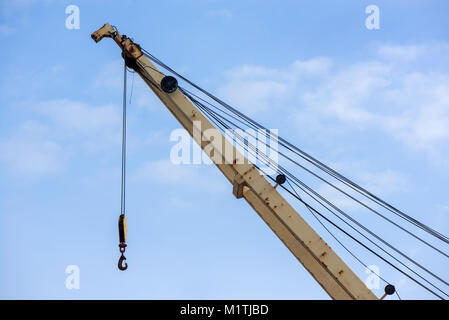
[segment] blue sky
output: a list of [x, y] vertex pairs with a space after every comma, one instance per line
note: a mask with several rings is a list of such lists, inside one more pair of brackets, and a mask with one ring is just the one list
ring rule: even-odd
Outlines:
[[[117, 219], [120, 212], [120, 162], [122, 67], [119, 49], [109, 38], [95, 45], [89, 35], [108, 21], [169, 65], [270, 128], [279, 128], [279, 134], [416, 218], [448, 235], [449, 231], [449, 205], [447, 186], [449, 175], [449, 54], [448, 1], [229, 1], [78, 1], [0, 0], [1, 75], [0, 88], [0, 298], [63, 299], [119, 298], [130, 299], [328, 299], [326, 294], [245, 202], [232, 197], [231, 187], [214, 166], [176, 166], [170, 163], [170, 133], [181, 126], [135, 75], [128, 78], [133, 93], [128, 111], [128, 169], [127, 202], [129, 270], [117, 271], [118, 248]], [[380, 230], [406, 252], [447, 279], [448, 261], [380, 224]], [[346, 240], [369, 264], [379, 264], [381, 275], [391, 280], [403, 298], [433, 298], [410, 282]], [[366, 272], [298, 207], [299, 211], [364, 280]], [[380, 7], [380, 30], [367, 30], [365, 8], [372, 3]], [[80, 30], [67, 30], [65, 7], [73, 4], [80, 8]], [[68, 290], [65, 285], [67, 265], [80, 267], [80, 290]], [[324, 194], [335, 196], [322, 186], [317, 186]]]

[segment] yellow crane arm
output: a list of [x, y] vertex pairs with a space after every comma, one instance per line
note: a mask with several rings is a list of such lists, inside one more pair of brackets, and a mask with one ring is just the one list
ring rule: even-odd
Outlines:
[[[281, 195], [271, 183], [221, 134], [212, 138], [207, 133], [209, 129], [217, 129], [190, 101], [179, 89], [169, 93], [162, 91], [160, 84], [165, 75], [142, 53], [140, 46], [125, 36], [120, 35], [116, 29], [108, 23], [91, 35], [97, 43], [104, 37], [110, 37], [115, 41], [122, 51], [122, 56], [135, 70], [198, 144], [209, 156], [223, 174], [233, 186], [233, 193], [238, 198], [244, 198], [329, 295], [332, 299], [378, 299], [374, 294], [364, 283], [341, 259]], [[232, 154], [228, 152], [222, 150], [233, 150]]]

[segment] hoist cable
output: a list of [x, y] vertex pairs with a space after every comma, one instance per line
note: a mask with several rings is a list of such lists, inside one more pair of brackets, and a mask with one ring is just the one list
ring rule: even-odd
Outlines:
[[129, 98], [128, 104], [131, 104], [134, 88], [134, 77], [136, 72], [135, 71], [131, 69], [127, 69], [129, 73], [130, 71], [132, 74], [131, 90]]
[[128, 264], [125, 262], [126, 258], [124, 255], [127, 246], [126, 241], [126, 177], [126, 122], [126, 112], [127, 90], [127, 69], [126, 62], [124, 62], [123, 89], [123, 98], [122, 131], [121, 174], [121, 212], [119, 218], [118, 224], [119, 234], [119, 248], [121, 255], [118, 262], [118, 266], [119, 270], [123, 271], [128, 268]]
[[122, 161], [121, 168], [121, 214], [125, 215], [126, 197], [126, 110], [127, 88], [127, 68], [125, 62], [124, 67], [124, 75], [123, 79], [124, 83], [123, 88], [123, 98], [122, 131], [122, 154], [121, 163]]

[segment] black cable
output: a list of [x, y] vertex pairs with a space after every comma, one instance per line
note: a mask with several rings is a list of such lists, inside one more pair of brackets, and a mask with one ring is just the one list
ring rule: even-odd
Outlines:
[[[377, 276], [383, 281], [387, 284], [388, 284], [392, 283], [387, 281], [386, 280], [369, 268], [367, 264], [366, 264], [351, 251], [331, 232], [317, 216], [308, 206], [305, 206], [311, 214], [317, 221], [334, 239], [338, 243], [357, 261], [363, 266], [367, 269], [368, 269]], [[291, 184], [289, 180], [287, 179], [286, 181], [297, 196], [299, 199], [300, 197], [299, 195]]]
[[[416, 275], [444, 294], [449, 297], [446, 293], [433, 284], [400, 261], [368, 238], [364, 235], [359, 232], [359, 231], [337, 216], [337, 217], [348, 225], [380, 249]], [[191, 97], [187, 96], [204, 112], [205, 112], [211, 116], [227, 129], [231, 128], [226, 125], [213, 114], [214, 112], [197, 101]], [[441, 281], [445, 282], [444, 281], [419, 264], [415, 261], [404, 254], [381, 239], [377, 237], [377, 239], [383, 241], [384, 244], [386, 244], [400, 254], [405, 257], [410, 261], [419, 266]], [[355, 222], [365, 230], [367, 230], [371, 235], [375, 235], [365, 227], [354, 220], [349, 216], [351, 221]], [[310, 196], [316, 201], [329, 210], [329, 208], [325, 206], [315, 198], [309, 194], [303, 189], [300, 187], [302, 191], [307, 193]], [[256, 154], [259, 155], [258, 151], [256, 146]], [[268, 161], [272, 160], [267, 157]], [[229, 121], [228, 119], [222, 118], [225, 120]], [[246, 147], [249, 147], [247, 142]], [[242, 139], [239, 135], [237, 136]], [[331, 211], [334, 215], [336, 214]], [[283, 172], [288, 173], [289, 172]]]
[[[382, 260], [391, 266], [398, 271], [403, 274], [422, 287], [433, 294], [437, 297], [444, 300], [443, 298], [417, 280], [412, 277], [394, 265], [378, 254], [362, 243], [348, 233], [343, 230], [335, 225], [333, 222], [324, 217], [321, 214], [317, 213], [324, 218], [335, 227], [351, 238], [351, 239], [355, 241], [361, 245], [370, 252], [374, 254]], [[309, 205], [301, 199], [300, 201], [310, 210], [316, 211]], [[216, 119], [216, 120], [228, 129], [230, 128], [218, 119]], [[284, 187], [283, 186], [281, 187], [294, 196], [291, 192]], [[256, 166], [256, 167], [259, 171], [261, 169]], [[273, 179], [268, 175], [274, 182], [275, 180]], [[218, 127], [217, 123], [214, 124]], [[213, 121], [212, 119], [209, 120]], [[426, 281], [428, 280], [423, 279]]]
[[125, 182], [126, 176], [126, 114], [127, 84], [127, 70], [126, 63], [124, 63], [124, 75], [123, 98], [123, 107], [122, 140], [122, 155], [121, 180], [121, 214], [124, 215], [125, 213], [126, 203], [125, 205], [126, 198], [125, 194], [126, 190], [126, 180]]
[[[275, 136], [286, 148], [297, 154], [320, 169], [352, 188], [354, 190], [400, 217], [444, 242], [449, 244], [449, 238], [409, 216], [397, 209], [360, 186], [319, 161], [300, 149], [290, 143], [281, 137]], [[147, 51], [143, 49], [143, 51], [147, 57], [164, 68], [182, 79], [226, 108], [259, 128], [266, 130], [268, 130], [261, 125], [219, 99], [175, 71]], [[422, 239], [415, 236], [412, 232], [408, 233], [421, 241]], [[448, 256], [437, 249], [442, 254], [449, 258]], [[430, 243], [423, 242], [427, 245]], [[434, 249], [436, 247], [430, 246]]]
[[435, 292], [430, 289], [420, 282], [412, 277], [408, 274], [399, 268], [377, 253], [357, 239], [351, 235], [320, 213], [301, 199], [297, 199], [300, 201], [306, 206], [307, 206], [317, 214], [319, 215], [329, 223], [331, 224], [349, 237], [357, 243], [376, 256], [395, 269], [420, 286], [437, 297], [442, 300], [444, 300], [444, 298], [439, 295]]
[[[448, 258], [449, 258], [449, 255], [442, 251], [437, 248], [408, 230], [400, 226], [396, 223], [391, 220], [380, 213], [359, 200], [355, 198], [336, 186], [307, 168], [303, 166], [293, 159], [280, 152], [278, 153], [288, 160], [319, 179], [332, 187], [343, 194], [382, 218], [418, 240], [422, 242], [434, 250]], [[243, 122], [230, 115], [216, 106], [211, 104], [185, 89], [182, 89], [186, 92], [202, 100], [217, 109], [240, 122], [243, 123]], [[270, 130], [264, 128], [264, 133]], [[356, 191], [353, 186], [348, 186]], [[268, 138], [271, 138], [271, 135], [267, 135]]]

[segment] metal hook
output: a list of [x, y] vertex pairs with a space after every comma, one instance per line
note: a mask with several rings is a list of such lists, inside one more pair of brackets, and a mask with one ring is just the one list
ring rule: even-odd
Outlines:
[[122, 271], [126, 270], [128, 268], [128, 264], [123, 261], [127, 259], [126, 258], [124, 255], [125, 250], [127, 245], [124, 243], [120, 243], [119, 246], [121, 254], [121, 256], [119, 259], [118, 264], [118, 268]]
[[124, 264], [124, 260], [126, 260], [126, 256], [125, 258], [123, 254], [122, 254], [120, 258], [119, 259], [118, 263], [118, 267], [121, 271], [125, 271], [128, 267], [128, 264], [125, 262]]

